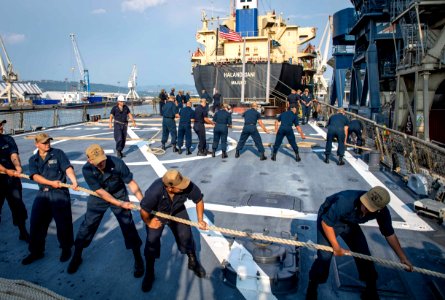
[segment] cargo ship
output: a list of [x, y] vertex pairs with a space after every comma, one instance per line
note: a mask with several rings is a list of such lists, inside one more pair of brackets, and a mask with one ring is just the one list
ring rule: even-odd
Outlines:
[[[274, 10], [263, 15], [258, 15], [258, 0], [247, 2], [239, 0], [233, 2], [229, 18], [208, 18], [203, 11], [202, 16], [202, 28], [196, 32], [196, 40], [201, 45], [192, 55], [192, 72], [198, 93], [202, 96], [205, 89], [209, 94], [218, 90], [225, 99], [255, 100], [263, 103], [270, 97], [277, 97], [282, 99], [291, 92], [291, 89], [300, 89], [311, 86], [315, 68], [313, 61], [316, 56], [314, 47], [307, 43], [316, 37], [316, 27], [302, 27], [287, 24], [281, 15], [277, 15]], [[209, 23], [216, 24], [216, 28], [209, 28]]]

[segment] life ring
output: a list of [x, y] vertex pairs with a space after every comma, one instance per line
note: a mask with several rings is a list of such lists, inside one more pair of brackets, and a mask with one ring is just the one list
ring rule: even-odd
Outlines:
[[201, 35], [198, 33], [197, 32], [196, 37], [197, 40], [200, 39]]

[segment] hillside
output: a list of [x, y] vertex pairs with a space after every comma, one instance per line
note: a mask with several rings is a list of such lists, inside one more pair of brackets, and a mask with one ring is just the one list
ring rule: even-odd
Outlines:
[[[160, 84], [158, 85], [152, 85], [138, 86], [137, 91], [140, 96], [157, 96], [161, 88], [163, 88], [170, 92], [171, 87], [175, 87], [176, 91], [181, 90], [189, 91], [193, 94], [196, 94], [196, 90], [194, 86], [189, 84]], [[34, 83], [38, 85], [42, 91], [72, 91], [77, 90], [78, 86], [77, 82], [70, 81], [64, 82], [66, 81], [43, 80], [35, 81], [28, 81]], [[91, 91], [94, 92], [124, 93], [128, 92], [128, 88], [125, 86], [118, 86], [105, 84], [101, 84], [91, 83]]]

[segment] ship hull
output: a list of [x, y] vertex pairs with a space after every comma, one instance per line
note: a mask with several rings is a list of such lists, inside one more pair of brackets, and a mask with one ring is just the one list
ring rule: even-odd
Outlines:
[[[207, 65], [198, 65], [193, 68], [193, 75], [197, 91], [201, 97], [204, 89], [210, 93], [216, 88], [226, 100], [229, 99], [239, 100], [241, 98], [242, 76], [242, 63], [237, 64]], [[301, 81], [303, 73], [303, 67], [299, 65], [294, 65], [287, 63], [270, 63], [270, 96], [274, 96], [282, 98], [291, 93], [291, 89], [302, 88]], [[245, 99], [251, 100], [256, 98], [260, 103], [264, 101], [266, 97], [267, 73], [267, 62], [259, 63], [245, 63]]]

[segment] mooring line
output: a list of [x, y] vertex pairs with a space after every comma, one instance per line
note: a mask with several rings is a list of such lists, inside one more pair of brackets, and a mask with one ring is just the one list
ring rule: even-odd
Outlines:
[[[295, 240], [266, 236], [262, 234], [252, 233], [215, 226], [208, 226], [207, 230], [221, 232], [233, 236], [248, 238], [255, 240], [271, 242], [282, 244], [308, 248], [314, 250], [320, 250], [329, 252], [333, 252], [333, 248], [328, 246], [316, 244], [311, 242], [303, 242]], [[366, 255], [352, 251], [345, 254], [345, 255], [375, 262], [381, 265], [393, 268], [407, 271], [410, 268], [404, 264], [388, 260]], [[170, 220], [197, 228], [199, 229], [199, 223], [155, 211], [151, 211], [151, 214], [164, 219]], [[413, 267], [413, 272], [415, 272], [427, 275], [445, 279], [445, 274], [418, 267]], [[82, 191], [86, 193], [101, 198], [96, 192], [79, 186], [77, 190]], [[61, 187], [72, 188], [72, 185], [61, 183]], [[18, 175], [22, 178], [30, 179], [30, 176], [25, 174]], [[136, 205], [134, 204], [132, 210], [141, 210], [140, 206]]]

